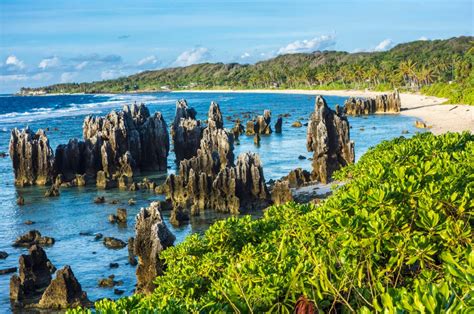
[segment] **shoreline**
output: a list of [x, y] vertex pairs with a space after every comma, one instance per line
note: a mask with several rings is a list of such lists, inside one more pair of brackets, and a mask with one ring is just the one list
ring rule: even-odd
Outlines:
[[[419, 94], [407, 93], [400, 93], [401, 102], [402, 106], [400, 114], [405, 116], [414, 117], [426, 123], [429, 131], [436, 135], [442, 134], [448, 132], [458, 132], [469, 131], [474, 134], [474, 106], [458, 104], [445, 104], [448, 99]], [[193, 90], [173, 91], [173, 93], [244, 93], [287, 94], [318, 95], [328, 96], [357, 97], [374, 97], [381, 94], [386, 94], [389, 92], [384, 92], [353, 90], [296, 90], [298, 89], [282, 90], [255, 89], [253, 90]]]

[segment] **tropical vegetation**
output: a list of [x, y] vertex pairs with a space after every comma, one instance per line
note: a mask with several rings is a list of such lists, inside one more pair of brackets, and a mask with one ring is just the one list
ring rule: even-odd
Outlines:
[[422, 92], [426, 94], [448, 98], [451, 103], [474, 104], [474, 73], [473, 69], [474, 57], [474, 37], [464, 36], [445, 40], [417, 41], [397, 45], [388, 51], [351, 53], [335, 51], [329, 51], [281, 55], [275, 58], [250, 65], [214, 63], [206, 63], [177, 68], [171, 68], [153, 71], [148, 71], [122, 78], [88, 83], [59, 84], [40, 88], [23, 88], [20, 93], [27, 94], [36, 92], [53, 93], [111, 93], [190, 89], [244, 89], [267, 88], [330, 89], [356, 89], [391, 90], [395, 88], [408, 91]]
[[[335, 177], [346, 184], [336, 188], [333, 195], [319, 204], [289, 204], [267, 208], [263, 218], [235, 217], [214, 223], [203, 235], [194, 234], [176, 246], [161, 252], [167, 267], [164, 275], [156, 279], [157, 288], [151, 296], [134, 295], [116, 301], [102, 300], [95, 303], [96, 310], [101, 313], [135, 313], [148, 312], [171, 313], [219, 313], [226, 312], [249, 313], [273, 312], [292, 313], [296, 307], [311, 307], [320, 312], [451, 313], [467, 313], [473, 309], [474, 278], [473, 223], [474, 195], [474, 135], [467, 133], [450, 133], [438, 136], [426, 132], [407, 139], [402, 137], [384, 142], [369, 150], [358, 162], [339, 171]], [[78, 313], [91, 310], [76, 309], [70, 312]]]

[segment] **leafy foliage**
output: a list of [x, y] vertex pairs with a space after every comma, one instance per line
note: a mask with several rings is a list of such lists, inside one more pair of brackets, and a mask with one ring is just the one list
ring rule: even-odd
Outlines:
[[365, 313], [385, 310], [389, 313], [400, 312], [467, 312], [473, 306], [474, 276], [474, 253], [472, 249], [472, 234], [474, 199], [474, 135], [450, 133], [440, 136], [424, 133], [410, 139], [400, 138], [384, 142], [368, 151], [357, 164], [349, 166], [335, 174], [341, 180], [347, 180], [346, 184], [340, 187], [321, 205], [298, 205], [293, 203], [267, 208], [263, 218], [253, 220], [248, 216], [219, 221], [212, 225], [203, 236], [193, 235], [180, 244], [161, 253], [167, 265], [166, 274], [156, 279], [157, 288], [151, 296], [132, 296], [115, 302], [103, 300], [96, 303], [96, 310], [101, 313], [157, 311], [161, 313], [215, 312], [276, 312], [291, 313], [299, 297], [304, 296], [319, 310], [326, 312], [341, 312], [356, 311]]
[[[386, 52], [354, 53], [331, 51], [282, 55], [275, 58], [252, 65], [209, 63], [145, 72], [117, 79], [88, 83], [59, 84], [35, 89], [23, 88], [22, 93], [42, 91], [48, 93], [88, 93], [150, 91], [160, 91], [165, 86], [172, 89], [207, 89], [211, 88], [230, 89], [265, 88], [336, 89], [356, 88], [360, 89], [369, 88], [377, 90], [391, 90], [395, 88], [418, 91], [421, 87], [429, 87], [421, 90], [429, 94], [450, 98], [451, 101], [474, 104], [472, 87], [474, 83], [473, 69], [474, 55], [472, 47], [473, 37], [459, 37], [446, 40], [418, 41], [399, 45]], [[429, 88], [436, 83], [444, 90], [441, 94], [438, 88]], [[460, 97], [464, 90], [469, 96]]]

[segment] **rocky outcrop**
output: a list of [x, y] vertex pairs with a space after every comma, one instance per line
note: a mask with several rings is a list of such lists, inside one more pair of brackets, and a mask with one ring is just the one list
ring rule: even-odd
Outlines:
[[275, 124], [275, 133], [282, 133], [282, 129], [283, 119], [281, 116], [279, 116]]
[[233, 135], [236, 140], [240, 137], [239, 136], [245, 132], [245, 128], [244, 127], [241, 123], [240, 119], [237, 119], [231, 131]]
[[311, 173], [309, 171], [301, 169], [302, 168], [298, 168], [293, 170], [286, 176], [282, 179], [288, 181], [290, 187], [293, 188], [300, 187], [312, 181], [311, 177]]
[[21, 131], [13, 130], [10, 142], [10, 150], [17, 185], [50, 184], [56, 176], [60, 178], [57, 182], [62, 185], [66, 182], [73, 182], [68, 185], [85, 185], [87, 180], [95, 180], [97, 185], [105, 188], [132, 183], [132, 177], [142, 170], [166, 170], [169, 147], [169, 137], [166, 124], [160, 112], [151, 115], [146, 105], [130, 105], [125, 105], [121, 111], [113, 111], [105, 117], [86, 116], [83, 125], [83, 142], [73, 138], [66, 144], [58, 146], [54, 155], [44, 132], [40, 130], [34, 135], [29, 129]]
[[267, 135], [272, 133], [271, 124], [271, 111], [269, 110], [264, 110], [264, 114], [259, 116], [254, 120], [249, 121], [247, 122], [246, 133], [247, 135], [262, 134], [267, 134]]
[[136, 266], [137, 264], [136, 255], [135, 257], [134, 250], [134, 237], [130, 237], [128, 240], [128, 260], [130, 265], [132, 266]]
[[163, 274], [164, 265], [160, 257], [160, 252], [168, 247], [174, 245], [175, 237], [169, 230], [165, 224], [161, 215], [159, 202], [152, 202], [148, 208], [142, 208], [136, 218], [134, 246], [134, 253], [138, 258], [138, 264], [136, 272], [137, 282], [136, 292], [148, 294], [152, 292], [155, 288], [154, 281], [156, 277]]
[[274, 184], [271, 191], [271, 196], [272, 202], [276, 205], [278, 205], [286, 203], [293, 200], [293, 199], [289, 183], [287, 180], [277, 180]]
[[344, 104], [344, 112], [349, 115], [364, 115], [378, 113], [396, 113], [400, 112], [401, 104], [400, 96], [397, 90], [391, 94], [378, 95], [374, 98], [356, 98], [352, 97], [346, 100]]
[[50, 237], [44, 236], [42, 236], [40, 232], [36, 230], [30, 230], [30, 231], [20, 236], [14, 241], [13, 246], [16, 247], [29, 247], [35, 245], [50, 246], [54, 244], [55, 243], [55, 239]]
[[29, 255], [21, 255], [19, 259], [19, 274], [11, 276], [10, 285], [10, 299], [15, 307], [22, 307], [36, 304], [42, 296], [44, 290], [48, 287], [51, 282], [52, 277], [51, 275], [56, 270], [47, 257], [43, 249], [40, 246], [34, 245], [29, 249]]
[[307, 150], [314, 153], [312, 164], [313, 168], [312, 175], [312, 179], [325, 183], [329, 181], [333, 172], [338, 169], [354, 162], [354, 143], [350, 141], [349, 124], [348, 120], [336, 105], [336, 111], [331, 110], [322, 96], [316, 96], [315, 109], [311, 116], [307, 130]]
[[158, 190], [165, 192], [173, 205], [175, 222], [180, 223], [179, 217], [186, 217], [188, 209], [192, 214], [196, 214], [206, 209], [212, 209], [224, 212], [236, 213], [242, 208], [259, 208], [268, 204], [269, 196], [265, 183], [261, 162], [257, 155], [249, 153], [240, 155], [235, 166], [234, 164], [233, 143], [233, 136], [222, 128], [221, 115], [216, 103], [211, 105], [208, 127], [203, 131], [203, 135], [197, 155], [190, 159], [181, 161], [178, 174], [173, 174], [168, 177], [163, 187]]
[[106, 247], [110, 249], [120, 249], [124, 248], [127, 244], [123, 241], [119, 239], [112, 237], [104, 237], [103, 242]]
[[171, 128], [171, 132], [174, 146], [174, 150], [176, 157], [176, 161], [178, 162], [184, 159], [188, 159], [196, 155], [202, 135], [202, 131], [203, 129], [199, 121], [195, 119], [196, 112], [193, 108], [189, 108], [185, 100], [179, 100], [176, 104], [176, 112], [175, 119]]
[[32, 185], [44, 185], [53, 183], [54, 173], [54, 155], [45, 132], [39, 129], [35, 134], [29, 127], [20, 131], [16, 128], [12, 130], [9, 146], [9, 153], [11, 157], [15, 176], [15, 184], [19, 186]]
[[70, 266], [65, 266], [64, 268], [57, 271], [56, 277], [50, 284], [44, 292], [39, 302], [38, 307], [48, 309], [62, 309], [91, 306], [91, 303], [87, 297], [86, 293], [82, 291], [82, 287], [76, 278]]

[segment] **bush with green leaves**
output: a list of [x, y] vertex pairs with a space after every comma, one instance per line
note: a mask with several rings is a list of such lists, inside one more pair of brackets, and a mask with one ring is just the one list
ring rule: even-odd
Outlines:
[[337, 173], [336, 178], [347, 183], [335, 189], [334, 194], [318, 205], [290, 203], [268, 208], [262, 218], [256, 219], [246, 216], [239, 218], [233, 217], [215, 223], [202, 235], [192, 235], [179, 245], [166, 250], [161, 254], [167, 265], [164, 275], [156, 279], [157, 288], [152, 295], [123, 298], [115, 302], [104, 300], [95, 303], [96, 309], [99, 313], [136, 312], [183, 313], [216, 313], [227, 312], [250, 313], [271, 312], [292, 313], [298, 299], [303, 296], [312, 301], [316, 309], [323, 312], [450, 313], [469, 312], [473, 305], [474, 279], [474, 253], [472, 249], [474, 196], [474, 135], [449, 133], [438, 137], [426, 132], [410, 139], [400, 138], [384, 142], [369, 150], [358, 163], [347, 167]]

